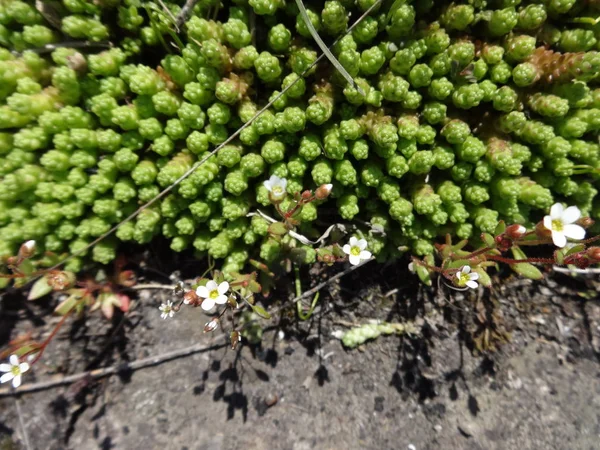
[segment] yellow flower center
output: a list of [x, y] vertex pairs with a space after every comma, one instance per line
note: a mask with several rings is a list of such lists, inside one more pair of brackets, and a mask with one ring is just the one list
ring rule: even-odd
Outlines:
[[459, 286], [465, 286], [468, 281], [470, 281], [470, 277], [468, 273], [460, 272], [458, 278], [458, 282]]
[[212, 299], [216, 299], [219, 295], [217, 290], [212, 290], [211, 292], [210, 290], [209, 297]]
[[272, 190], [273, 194], [278, 195], [279, 195], [283, 194], [283, 190], [281, 186], [276, 186], [272, 188]]
[[564, 227], [563, 221], [556, 219], [552, 221], [552, 230], [560, 232], [563, 231]]
[[11, 373], [15, 376], [19, 376], [21, 373], [20, 367], [18, 365], [16, 366], [12, 366], [11, 371]]
[[359, 256], [361, 252], [360, 248], [358, 246], [355, 246], [351, 247], [350, 253], [354, 256]]

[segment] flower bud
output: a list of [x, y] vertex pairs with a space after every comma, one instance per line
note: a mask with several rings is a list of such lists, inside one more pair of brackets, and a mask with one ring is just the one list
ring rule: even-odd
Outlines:
[[526, 232], [526, 228], [522, 225], [518, 224], [515, 224], [508, 226], [505, 231], [506, 236], [507, 236], [511, 239], [518, 239], [522, 237]]
[[317, 188], [315, 192], [315, 198], [319, 200], [323, 200], [327, 198], [330, 194], [333, 186], [332, 184], [323, 184]]
[[35, 240], [29, 240], [22, 244], [19, 250], [18, 256], [22, 259], [26, 259], [32, 257], [35, 252], [36, 248], [36, 244]]
[[[229, 304], [231, 308], [236, 309], [240, 307], [242, 305], [238, 304], [238, 303], [236, 299], [233, 295], [230, 295], [228, 299], [228, 304]], [[250, 300], [251, 304], [253, 301], [254, 300]]]
[[204, 333], [211, 332], [217, 329], [219, 325], [219, 319], [217, 318], [213, 318], [212, 320], [206, 323], [204, 327]]
[[312, 196], [312, 195], [311, 191], [307, 190], [306, 190], [302, 192], [301, 197], [304, 200], [310, 200]]
[[173, 290], [173, 292], [176, 296], [181, 297], [183, 297], [186, 292], [184, 286], [184, 284], [180, 281], [178, 281], [175, 286]]
[[580, 253], [577, 253], [567, 258], [565, 258], [565, 264], [570, 264], [574, 265], [578, 268], [580, 269], [584, 269], [588, 268], [591, 264], [591, 261], [587, 257]]
[[551, 230], [547, 229], [543, 224], [541, 221], [536, 224], [535, 228], [535, 232], [538, 237], [542, 239], [546, 239], [550, 238], [552, 234]]
[[576, 223], [586, 229], [590, 227], [594, 224], [594, 220], [589, 217], [581, 217]]
[[242, 337], [239, 331], [232, 331], [230, 335], [230, 341], [232, 349], [235, 349], [240, 341]]
[[201, 300], [194, 290], [191, 290], [186, 292], [183, 296], [183, 300], [184, 304], [190, 305], [193, 306], [199, 306], [201, 302]]
[[506, 251], [512, 247], [513, 243], [512, 239], [510, 239], [504, 235], [500, 235], [495, 237], [495, 240], [498, 251], [499, 250], [502, 252]]
[[593, 261], [596, 262], [600, 262], [600, 247], [591, 247], [587, 249], [586, 253], [589, 258]]
[[135, 274], [132, 270], [125, 270], [121, 272], [120, 272], [118, 276], [118, 283], [123, 286], [126, 287], [131, 287], [135, 285], [137, 281]]
[[61, 291], [71, 287], [74, 285], [76, 279], [75, 274], [71, 272], [54, 270], [48, 273], [46, 277], [48, 285], [55, 291]]

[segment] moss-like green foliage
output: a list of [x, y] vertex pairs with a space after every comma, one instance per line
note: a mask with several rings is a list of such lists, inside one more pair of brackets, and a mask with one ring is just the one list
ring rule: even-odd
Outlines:
[[[204, 19], [215, 2], [200, 1], [174, 41], [172, 20], [163, 7], [146, 9], [141, 1], [65, 1], [60, 31], [37, 11], [34, 1], [8, 0], [0, 4], [0, 250], [12, 252], [26, 239], [36, 239], [47, 251], [76, 251], [173, 183], [244, 124], [254, 121], [161, 200], [117, 231], [116, 238], [97, 246], [87, 255], [105, 264], [115, 257], [119, 240], [146, 244], [160, 234], [171, 240], [174, 252], [189, 248], [224, 260], [226, 270], [240, 270], [251, 255], [270, 262], [282, 252], [281, 244], [267, 237], [267, 223], [258, 217], [246, 218], [247, 213], [270, 205], [263, 181], [271, 175], [288, 178], [288, 194], [333, 182], [332, 196], [325, 204], [327, 220], [371, 222], [386, 233], [369, 236], [369, 249], [381, 259], [395, 256], [398, 246], [407, 246], [420, 256], [431, 252], [433, 242], [448, 232], [462, 239], [492, 231], [500, 219], [532, 226], [556, 200], [579, 206], [584, 214], [600, 220], [600, 203], [596, 196], [600, 183], [591, 169], [600, 167], [600, 90], [597, 86], [600, 63], [597, 27], [563, 20], [567, 17], [596, 17], [594, 2], [451, 1], [394, 4], [394, 11], [375, 10], [347, 35], [346, 30], [373, 2], [328, 1], [307, 6], [310, 22], [333, 45], [332, 51], [357, 84], [351, 87], [325, 58], [313, 67], [320, 51], [292, 0], [249, 0], [219, 13], [220, 21]], [[92, 46], [84, 51], [62, 45], [50, 52], [39, 48], [72, 40], [111, 41], [111, 49]], [[297, 216], [309, 223], [319, 218], [319, 205], [309, 204]], [[164, 5], [176, 17], [183, 2], [164, 1]], [[254, 116], [270, 101], [274, 103], [255, 120]]]

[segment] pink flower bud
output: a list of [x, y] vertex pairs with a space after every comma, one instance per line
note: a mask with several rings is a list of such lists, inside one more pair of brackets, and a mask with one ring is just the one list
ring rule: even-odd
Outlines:
[[30, 240], [22, 244], [19, 250], [19, 257], [23, 259], [25, 259], [29, 258], [34, 255], [36, 248], [36, 244], [35, 240]]
[[187, 304], [193, 306], [198, 306], [201, 302], [201, 300], [194, 290], [191, 290], [186, 292], [183, 296], [183, 300], [184, 304]]
[[525, 227], [519, 224], [515, 224], [508, 226], [505, 231], [505, 233], [509, 238], [514, 239], [518, 239], [523, 236], [526, 232], [527, 231]]
[[315, 197], [319, 200], [323, 200], [327, 198], [330, 194], [333, 186], [332, 184], [323, 184], [316, 189], [315, 193]]
[[204, 327], [204, 331], [205, 333], [214, 331], [215, 330], [218, 328], [219, 322], [218, 318], [213, 318], [212, 320], [206, 323]]

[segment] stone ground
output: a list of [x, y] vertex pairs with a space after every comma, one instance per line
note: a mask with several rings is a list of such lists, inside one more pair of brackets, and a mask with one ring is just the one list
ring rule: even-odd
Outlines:
[[[347, 283], [333, 287], [313, 321], [266, 331], [261, 348], [244, 345], [235, 351], [222, 345], [219, 334], [202, 334], [201, 327], [206, 320], [198, 309], [177, 316], [169, 322], [161, 321], [156, 308], [167, 294], [156, 290], [141, 292], [135, 309], [121, 327], [91, 318], [89, 325], [63, 331], [26, 382], [40, 381], [57, 374], [76, 373], [88, 367], [102, 367], [159, 354], [201, 342], [219, 342], [209, 351], [197, 353], [120, 376], [21, 395], [19, 400], [30, 449], [168, 449], [181, 450], [258, 449], [289, 450], [318, 449], [455, 449], [476, 450], [600, 449], [600, 366], [597, 358], [600, 333], [600, 307], [596, 294], [581, 292], [582, 287], [597, 289], [595, 284], [573, 284], [565, 276], [536, 285], [510, 278], [497, 293], [512, 340], [483, 355], [475, 352], [455, 314], [474, 315], [476, 300], [459, 294], [450, 298], [447, 309], [418, 308], [424, 333], [419, 337], [384, 336], [355, 350], [347, 350], [330, 334], [350, 322], [364, 323], [367, 318], [389, 314], [400, 304], [404, 313], [419, 294], [418, 288], [401, 289], [394, 295], [388, 295], [395, 279], [358, 289], [355, 281], [364, 279], [372, 268], [364, 267]], [[0, 397], [0, 450], [26, 448], [14, 397]], [[9, 323], [11, 336], [30, 328], [46, 334], [51, 321], [39, 311]], [[0, 327], [7, 325], [12, 305], [0, 311]], [[112, 336], [107, 348], [104, 336]]]

